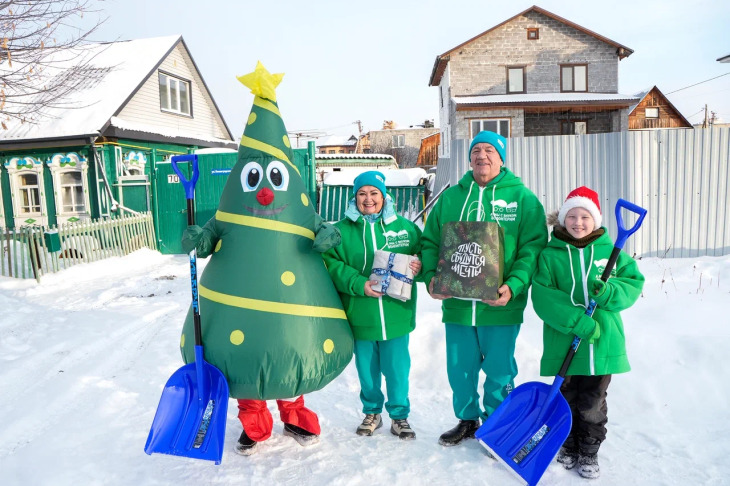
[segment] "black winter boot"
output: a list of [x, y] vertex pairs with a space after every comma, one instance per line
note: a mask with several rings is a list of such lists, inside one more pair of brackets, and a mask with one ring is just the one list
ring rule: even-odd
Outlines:
[[258, 442], [254, 441], [248, 436], [244, 430], [241, 435], [235, 447], [235, 452], [241, 455], [248, 456], [253, 454], [257, 452], [258, 446]]
[[319, 442], [319, 435], [312, 433], [297, 426], [291, 424], [285, 423], [284, 426], [283, 435], [291, 437], [298, 442], [301, 446], [309, 446], [315, 444]]
[[600, 470], [599, 465], [597, 459], [597, 454], [587, 454], [580, 453], [578, 460], [578, 465], [577, 470], [580, 476], [587, 479], [597, 479], [600, 475]]
[[439, 444], [446, 446], [453, 446], [458, 444], [463, 440], [469, 438], [474, 438], [476, 432], [481, 425], [478, 419], [476, 420], [460, 420], [458, 424], [453, 428], [441, 435], [439, 439]]
[[577, 465], [578, 461], [579, 454], [577, 449], [570, 449], [563, 446], [560, 450], [557, 456], [557, 460], [564, 468], [569, 470], [572, 469]]

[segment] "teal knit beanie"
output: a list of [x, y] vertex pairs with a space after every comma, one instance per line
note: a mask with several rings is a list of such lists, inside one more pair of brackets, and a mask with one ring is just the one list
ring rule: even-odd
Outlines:
[[364, 186], [372, 186], [378, 189], [385, 198], [386, 194], [385, 177], [380, 171], [368, 171], [362, 173], [354, 179], [353, 192], [356, 194], [359, 189]]
[[492, 145], [497, 151], [502, 161], [506, 164], [506, 138], [492, 131], [481, 131], [473, 139], [469, 148], [469, 154], [471, 154], [472, 148], [478, 143], [486, 143]]

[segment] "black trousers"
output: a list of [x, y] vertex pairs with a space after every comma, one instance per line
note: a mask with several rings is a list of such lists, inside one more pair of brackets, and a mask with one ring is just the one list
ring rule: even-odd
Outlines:
[[561, 392], [569, 404], [572, 414], [572, 425], [571, 432], [563, 447], [578, 451], [585, 454], [595, 454], [606, 437], [607, 409], [607, 389], [610, 383], [612, 375], [606, 375], [588, 376], [576, 375], [566, 377], [561, 388]]

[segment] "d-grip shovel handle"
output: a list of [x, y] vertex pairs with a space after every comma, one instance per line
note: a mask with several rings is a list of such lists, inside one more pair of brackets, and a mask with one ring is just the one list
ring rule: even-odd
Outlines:
[[[647, 213], [646, 209], [620, 198], [616, 203], [615, 212], [618, 229], [618, 235], [613, 249], [608, 262], [600, 278], [605, 282], [608, 280], [620, 253], [628, 238], [639, 229]], [[575, 336], [566, 357], [556, 378], [562, 381], [582, 340], [579, 336]], [[630, 228], [625, 228], [624, 225], [621, 210], [626, 209], [638, 215], [636, 223]], [[592, 318], [597, 304], [593, 298], [591, 298], [584, 314]]]
[[[198, 154], [188, 154], [186, 155], [174, 155], [171, 159], [172, 168], [177, 175], [184, 188], [187, 202], [188, 225], [195, 225], [194, 211], [192, 207], [194, 198], [194, 189], [199, 177], [198, 158]], [[191, 179], [187, 180], [182, 171], [178, 165], [179, 162], [191, 162], [193, 173]]]

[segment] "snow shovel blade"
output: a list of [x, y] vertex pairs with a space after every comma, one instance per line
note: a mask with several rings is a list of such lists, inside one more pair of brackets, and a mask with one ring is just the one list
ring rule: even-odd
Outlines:
[[[180, 368], [170, 377], [165, 386], [152, 424], [145, 448], [146, 454], [159, 453], [213, 461], [217, 464], [221, 463], [224, 443], [229, 390], [225, 377], [219, 369], [201, 359]], [[196, 369], [197, 365], [201, 365], [202, 370]], [[202, 375], [202, 383], [197, 377]]]
[[566, 400], [558, 391], [563, 380], [559, 378], [552, 386], [541, 382], [529, 382], [516, 387], [477, 431], [476, 438], [502, 463], [525, 484], [536, 485], [570, 433], [572, 422], [571, 410]]

